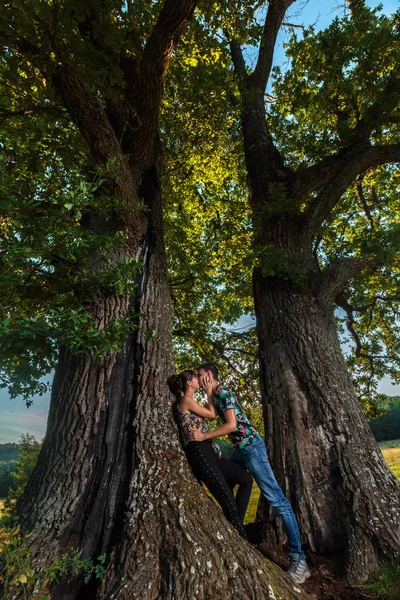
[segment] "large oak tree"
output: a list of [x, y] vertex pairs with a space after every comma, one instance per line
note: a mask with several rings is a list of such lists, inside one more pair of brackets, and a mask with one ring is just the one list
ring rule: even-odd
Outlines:
[[[257, 2], [245, 28], [242, 21], [233, 19], [226, 30], [241, 100], [241, 124], [252, 214], [256, 260], [253, 284], [260, 362], [260, 377], [267, 438], [275, 473], [295, 509], [305, 543], [311, 551], [325, 554], [346, 550], [348, 578], [355, 582], [364, 581], [376, 564], [376, 555], [389, 561], [400, 552], [399, 507], [399, 483], [386, 466], [361, 409], [339, 345], [334, 314], [336, 304], [351, 312], [345, 285], [362, 271], [373, 273], [385, 260], [379, 260], [379, 234], [375, 233], [375, 254], [366, 237], [363, 252], [355, 246], [330, 261], [328, 253], [318, 252], [318, 237], [336, 209], [346, 211], [345, 193], [357, 179], [360, 208], [368, 213], [368, 201], [363, 197], [362, 177], [383, 165], [400, 161], [400, 146], [397, 131], [400, 92], [398, 65], [395, 58], [399, 48], [398, 18], [379, 18], [361, 2], [348, 2], [352, 13], [342, 20], [337, 19], [325, 33], [306, 36], [291, 51], [291, 73], [275, 89], [275, 94], [285, 96], [273, 118], [267, 114], [265, 94], [271, 71], [275, 42], [287, 9], [294, 3], [288, 0], [270, 2], [261, 26]], [[247, 40], [254, 45], [254, 29], [260, 46], [254, 68], [247, 67], [240, 42]], [[282, 532], [264, 508], [265, 536], [270, 545], [282, 540]], [[284, 140], [290, 135], [291, 146]], [[386, 270], [391, 259], [386, 256]]]
[[[217, 70], [198, 52], [193, 59], [200, 63], [185, 101], [189, 111], [194, 97], [196, 106], [190, 116], [196, 123], [195, 131], [184, 130], [178, 140], [195, 149], [220, 110], [225, 110], [225, 150], [221, 148], [212, 175], [186, 169], [181, 182], [177, 173], [169, 192], [172, 208], [168, 223], [181, 231], [168, 228], [168, 245], [172, 256], [176, 327], [178, 354], [182, 365], [211, 358], [222, 366], [223, 375], [250, 407], [257, 393], [253, 359], [257, 357], [257, 343], [246, 332], [226, 330], [249, 306], [249, 266], [254, 264], [253, 281], [260, 360], [260, 376], [266, 435], [275, 472], [297, 512], [305, 545], [310, 551], [325, 554], [345, 552], [348, 577], [353, 581], [364, 581], [375, 565], [377, 556], [389, 560], [398, 555], [399, 484], [387, 468], [361, 410], [371, 414], [376, 410], [376, 383], [386, 374], [399, 381], [398, 331], [399, 289], [399, 191], [398, 186], [399, 136], [398, 15], [388, 17], [366, 7], [364, 2], [347, 2], [347, 14], [319, 33], [312, 26], [295, 36], [297, 17], [286, 17], [285, 27], [293, 32], [287, 45], [288, 67], [270, 72], [276, 39], [288, 8], [295, 2], [228, 3], [209, 17], [221, 50], [220, 75], [214, 78], [213, 93], [204, 103], [198, 90], [204, 70], [210, 78]], [[263, 521], [266, 544], [280, 546], [285, 536], [264, 504], [257, 516]], [[347, 348], [347, 366], [339, 344], [337, 325], [346, 330], [354, 348]], [[236, 93], [227, 74], [226, 53], [230, 52], [238, 86]], [[252, 225], [243, 204], [246, 168]], [[245, 167], [238, 149], [237, 128], [241, 129]], [[220, 129], [215, 129], [214, 148], [220, 144]], [[253, 229], [252, 250], [248, 230]]]

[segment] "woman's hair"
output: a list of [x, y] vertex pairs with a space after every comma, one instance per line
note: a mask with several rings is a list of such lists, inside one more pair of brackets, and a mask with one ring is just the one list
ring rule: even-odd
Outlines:
[[167, 384], [171, 393], [175, 396], [175, 400], [172, 404], [172, 411], [173, 417], [175, 422], [178, 427], [179, 436], [182, 447], [183, 445], [183, 438], [179, 420], [178, 415], [178, 410], [179, 402], [182, 398], [186, 389], [186, 382], [192, 380], [197, 374], [191, 370], [187, 370], [180, 373], [181, 374], [171, 375], [167, 380]]
[[190, 370], [186, 370], [176, 375], [171, 375], [167, 380], [167, 384], [171, 393], [175, 396], [176, 400], [179, 401], [184, 395], [186, 389], [186, 385], [187, 381], [191, 381], [196, 375], [195, 371]]

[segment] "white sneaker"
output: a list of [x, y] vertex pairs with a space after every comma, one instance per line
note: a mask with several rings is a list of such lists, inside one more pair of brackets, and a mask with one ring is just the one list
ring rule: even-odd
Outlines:
[[294, 582], [300, 584], [304, 583], [307, 578], [311, 576], [306, 562], [303, 558], [302, 560], [299, 555], [292, 555], [289, 568], [286, 572], [291, 578]]

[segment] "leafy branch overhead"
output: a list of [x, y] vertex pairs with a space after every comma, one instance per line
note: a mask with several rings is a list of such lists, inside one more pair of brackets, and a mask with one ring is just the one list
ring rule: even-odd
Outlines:
[[[164, 75], [177, 42], [193, 13], [195, 1], [166, 0], [157, 15], [152, 9], [148, 19], [140, 19], [144, 7], [111, 3], [63, 3], [39, 8], [10, 2], [1, 7], [2, 79], [0, 95], [3, 141], [1, 198], [2, 264], [4, 268], [2, 322], [2, 385], [8, 385], [11, 395], [41, 392], [46, 388], [36, 380], [53, 367], [60, 347], [101, 356], [107, 351], [116, 351], [143, 315], [123, 306], [113, 317], [99, 318], [95, 304], [99, 297], [128, 297], [134, 291], [142, 264], [135, 246], [145, 230], [151, 208], [144, 203], [146, 180], [139, 185], [133, 180], [155, 158], [148, 154], [150, 138], [156, 136]], [[88, 51], [92, 62], [87, 61]]]
[[[351, 304], [361, 304], [356, 299], [363, 295], [367, 307], [375, 297], [375, 310], [366, 309], [370, 319], [364, 319], [361, 312], [354, 312], [354, 322], [349, 323], [338, 302], [337, 319], [348, 328], [342, 331], [342, 340], [349, 339], [354, 351], [348, 361], [360, 386], [360, 395], [366, 394], [365, 375], [373, 373], [368, 395], [372, 399], [378, 380], [388, 373], [396, 382], [399, 365], [395, 343], [398, 324], [398, 164], [400, 160], [399, 101], [400, 95], [398, 58], [400, 47], [398, 15], [387, 16], [360, 3], [345, 17], [335, 19], [330, 27], [318, 32], [313, 28], [294, 29], [285, 47], [291, 66], [272, 68], [272, 95], [275, 102], [265, 104], [265, 88], [271, 69], [271, 40], [276, 34], [276, 24], [284, 13], [284, 3], [269, 4], [268, 10], [252, 2], [241, 14], [218, 11], [213, 17], [209, 45], [219, 39], [223, 52], [230, 51], [237, 89], [218, 97], [240, 135], [240, 116], [244, 135], [249, 139], [243, 157], [240, 153], [236, 180], [245, 185], [244, 157], [249, 169], [251, 206], [255, 240], [252, 251], [249, 244], [241, 261], [243, 284], [236, 291], [239, 307], [247, 293], [246, 311], [251, 311], [251, 291], [249, 280], [252, 265], [259, 265], [265, 275], [282, 278], [300, 285], [307, 285], [310, 268], [312, 284], [332, 304], [341, 292]], [[208, 319], [219, 313], [213, 303], [221, 288], [207, 276], [207, 264], [217, 273], [219, 263], [226, 275], [231, 263], [229, 250], [224, 254], [223, 237], [218, 240], [221, 260], [209, 253], [213, 247], [210, 222], [221, 214], [219, 199], [233, 203], [233, 195], [225, 190], [230, 186], [230, 171], [222, 172], [218, 184], [219, 194], [204, 181], [208, 175], [203, 171], [201, 197], [188, 188], [197, 181], [190, 171], [182, 172], [174, 172], [174, 194], [181, 199], [178, 205], [187, 217], [204, 208], [205, 226], [195, 224], [206, 242], [201, 250], [198, 233], [184, 255], [194, 257], [192, 268], [170, 245], [172, 255], [183, 270], [194, 268], [200, 254], [206, 261], [196, 273], [202, 273], [189, 286], [193, 299], [209, 294]], [[283, 248], [274, 235], [274, 228], [280, 220], [293, 228]], [[235, 240], [240, 253], [242, 233], [248, 226], [250, 213], [231, 235], [228, 244]], [[193, 325], [182, 321], [188, 296], [185, 290], [182, 308], [176, 303], [180, 325], [199, 336]], [[190, 120], [199, 123], [199, 113], [211, 99], [196, 98], [196, 109], [190, 112]], [[229, 127], [224, 148], [231, 148], [231, 156], [241, 152]], [[299, 251], [298, 231], [314, 252]], [[205, 61], [196, 69], [209, 76], [214, 69]], [[354, 354], [361, 343], [365, 354], [373, 357], [372, 362]], [[181, 243], [190, 234], [183, 225], [182, 234], [172, 233]], [[228, 300], [223, 320], [230, 322], [231, 304]], [[189, 128], [186, 132], [188, 153], [194, 139]], [[239, 199], [246, 212], [245, 188]], [[221, 78], [213, 82], [211, 90], [218, 90]], [[205, 344], [200, 353], [206, 357], [210, 352]], [[215, 107], [212, 114], [207, 113], [208, 124], [215, 117]], [[222, 129], [217, 123], [214, 131], [220, 138]], [[371, 344], [382, 348], [376, 352], [369, 352]], [[232, 97], [241, 98], [241, 102], [231, 102]], [[206, 292], [211, 283], [215, 292]], [[253, 67], [246, 60], [251, 54]], [[382, 294], [387, 285], [390, 294]]]
[[[2, 172], [1, 258], [4, 269], [4, 330], [9, 332], [8, 354], [17, 331], [26, 326], [25, 346], [33, 351], [25, 366], [36, 378], [33, 363], [48, 371], [60, 344], [66, 342], [60, 327], [74, 330], [74, 323], [63, 321], [70, 308], [86, 341], [75, 342], [100, 354], [119, 340], [110, 323], [102, 337], [91, 336], [84, 307], [104, 288], [122, 295], [133, 287], [140, 262], [119, 260], [119, 250], [139, 235], [148, 211], [139, 195], [127, 198], [126, 183], [131, 179], [131, 159], [155, 123], [149, 109], [159, 111], [164, 149], [163, 165], [164, 213], [176, 331], [185, 331], [185, 342], [193, 361], [210, 355], [219, 360], [209, 341], [225, 338], [226, 323], [232, 325], [244, 313], [253, 314], [251, 271], [259, 265], [265, 274], [305, 286], [311, 260], [314, 286], [325, 287], [324, 297], [333, 302], [341, 294], [349, 305], [358, 307], [349, 320], [347, 311], [339, 310], [337, 315], [358, 354], [349, 359], [355, 375], [371, 372], [371, 362], [362, 355], [374, 356], [374, 383], [386, 373], [397, 379], [396, 336], [398, 301], [398, 175], [395, 166], [399, 158], [399, 15], [389, 17], [358, 3], [346, 17], [338, 18], [325, 30], [291, 27], [286, 47], [290, 68], [272, 67], [273, 50], [282, 19], [301, 25], [294, 2], [247, 3], [232, 11], [232, 2], [202, 5], [179, 47], [175, 43], [195, 4], [167, 2], [162, 6], [147, 2], [124, 3], [103, 2], [56, 4], [57, 19], [49, 8], [35, 11], [32, 5], [3, 5], [1, 25], [4, 60], [1, 65], [0, 124], [5, 152], [0, 159]], [[246, 118], [248, 107], [268, 116], [264, 121], [265, 157], [258, 154], [251, 192], [251, 210], [247, 204], [245, 156], [241, 148], [241, 115], [251, 137], [260, 135]], [[303, 238], [312, 241], [314, 256], [297, 252], [294, 246], [281, 247], [267, 229], [280, 218], [301, 224]], [[148, 94], [160, 98], [165, 68], [171, 60], [163, 104], [147, 101]], [[178, 11], [166, 27], [163, 15], [176, 5]], [[265, 104], [265, 90], [268, 80], [275, 102]], [[79, 109], [79, 97], [92, 108], [88, 112]], [[110, 264], [99, 265], [99, 259], [108, 255]], [[268, 194], [260, 192], [269, 177]], [[129, 318], [120, 332], [135, 324]], [[7, 373], [16, 358], [3, 365]], [[109, 192], [115, 181], [119, 194]], [[247, 160], [254, 151], [248, 143]], [[254, 66], [245, 58], [252, 53]], [[100, 142], [107, 136], [107, 150]]]

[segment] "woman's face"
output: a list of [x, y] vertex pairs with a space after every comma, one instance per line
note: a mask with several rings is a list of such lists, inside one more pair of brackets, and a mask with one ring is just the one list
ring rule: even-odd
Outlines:
[[192, 381], [191, 379], [188, 383], [194, 390], [198, 390], [200, 387], [199, 379], [197, 376], [193, 376]]

